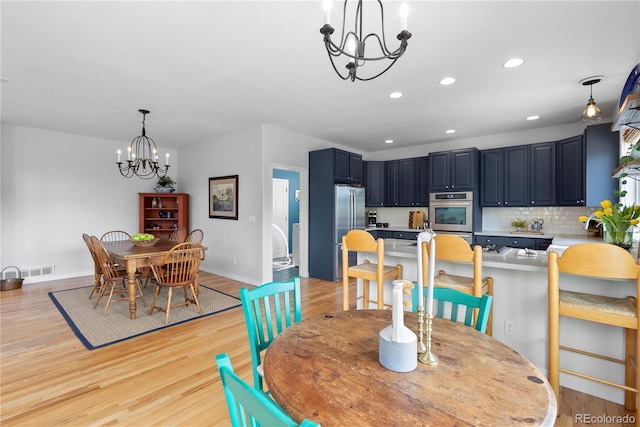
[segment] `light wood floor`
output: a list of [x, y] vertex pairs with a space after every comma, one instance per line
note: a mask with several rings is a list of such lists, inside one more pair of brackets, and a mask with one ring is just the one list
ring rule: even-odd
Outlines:
[[[229, 424], [226, 406], [214, 360], [216, 353], [228, 353], [238, 374], [251, 383], [250, 358], [243, 314], [241, 307], [92, 351], [86, 350], [70, 329], [47, 295], [49, 291], [92, 285], [93, 277], [86, 277], [24, 285], [22, 289], [0, 292], [0, 351], [0, 423], [3, 427], [18, 426], [87, 426], [91, 425], [164, 426], [224, 426]], [[613, 416], [626, 414], [622, 406], [563, 388], [557, 426], [571, 426], [576, 413]], [[341, 284], [313, 279], [302, 279], [302, 296], [303, 317], [341, 309]], [[202, 272], [201, 283], [236, 297], [243, 283]]]

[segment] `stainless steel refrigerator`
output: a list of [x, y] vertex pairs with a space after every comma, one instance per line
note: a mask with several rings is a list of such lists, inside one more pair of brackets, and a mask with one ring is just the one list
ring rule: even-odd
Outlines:
[[[334, 281], [338, 281], [342, 280], [342, 237], [347, 234], [351, 229], [365, 229], [365, 189], [360, 187], [354, 187], [346, 185], [335, 185], [334, 190], [335, 203], [334, 222], [335, 226], [334, 233], [334, 244], [333, 271]], [[355, 265], [357, 260], [357, 253], [350, 253], [349, 258], [349, 265]]]

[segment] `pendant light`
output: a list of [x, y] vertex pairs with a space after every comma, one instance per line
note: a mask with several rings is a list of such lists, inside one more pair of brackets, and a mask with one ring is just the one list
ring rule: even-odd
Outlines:
[[590, 87], [590, 97], [588, 101], [587, 105], [582, 115], [580, 123], [583, 125], [587, 126], [595, 124], [601, 122], [603, 116], [600, 109], [594, 100], [592, 95], [592, 91], [593, 85], [599, 83], [603, 76], [594, 76], [581, 80], [580, 82], [582, 85]]

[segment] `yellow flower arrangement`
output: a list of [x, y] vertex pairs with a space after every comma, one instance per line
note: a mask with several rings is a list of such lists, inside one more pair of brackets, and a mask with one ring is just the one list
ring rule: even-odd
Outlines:
[[[632, 232], [631, 227], [638, 225], [640, 214], [640, 206], [636, 205], [626, 206], [621, 203], [612, 204], [611, 200], [605, 200], [600, 203], [601, 208], [593, 213], [595, 220], [604, 225], [604, 236], [605, 242], [611, 243], [629, 249], [632, 243]], [[580, 222], [586, 222], [593, 218], [585, 216], [579, 216]]]

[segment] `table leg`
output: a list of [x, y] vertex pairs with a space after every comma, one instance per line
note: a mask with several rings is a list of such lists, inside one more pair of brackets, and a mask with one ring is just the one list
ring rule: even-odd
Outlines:
[[135, 258], [132, 260], [128, 260], [126, 264], [126, 268], [128, 277], [128, 291], [129, 299], [130, 319], [136, 319], [136, 296], [137, 292], [136, 279], [136, 271], [137, 267]]

